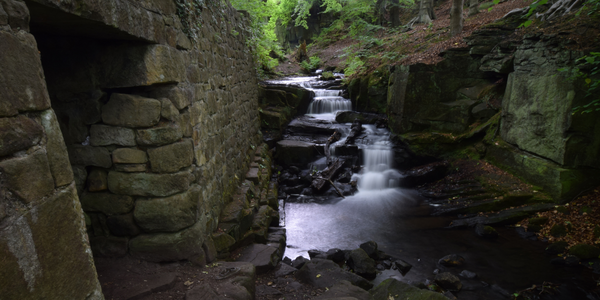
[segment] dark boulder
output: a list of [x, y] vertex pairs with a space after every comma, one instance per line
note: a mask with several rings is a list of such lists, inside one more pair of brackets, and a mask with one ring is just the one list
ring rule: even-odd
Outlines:
[[373, 285], [363, 278], [355, 274], [345, 271], [332, 261], [321, 259], [313, 259], [315, 260], [308, 261], [300, 270], [296, 272], [296, 278], [302, 282], [318, 288], [330, 288], [342, 280], [348, 280], [351, 284], [367, 290], [371, 289]]
[[455, 291], [460, 291], [462, 287], [462, 283], [461, 283], [459, 278], [456, 276], [448, 272], [444, 272], [444, 273], [437, 274], [435, 277], [435, 283], [442, 288], [446, 290]]
[[493, 227], [484, 225], [485, 224], [477, 224], [475, 227], [475, 232], [478, 237], [490, 239], [496, 238], [498, 237], [498, 233]]
[[455, 254], [451, 254], [441, 258], [438, 262], [439, 264], [448, 267], [460, 267], [464, 265], [465, 264], [465, 260], [462, 256]]
[[367, 255], [367, 254], [363, 249], [359, 248], [351, 251], [348, 256], [347, 265], [357, 274], [365, 278], [370, 279], [374, 279], [377, 273], [375, 261]]
[[422, 185], [428, 183], [436, 181], [445, 177], [448, 171], [449, 167], [449, 163], [445, 161], [440, 162], [436, 162], [432, 163], [422, 166], [413, 168], [406, 173], [404, 178], [400, 182], [400, 187], [414, 187]]

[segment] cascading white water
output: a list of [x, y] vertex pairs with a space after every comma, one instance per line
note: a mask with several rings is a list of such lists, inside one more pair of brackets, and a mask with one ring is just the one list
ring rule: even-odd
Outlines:
[[339, 111], [347, 111], [352, 110], [352, 105], [350, 100], [342, 97], [340, 90], [334, 90], [318, 89], [313, 87], [310, 82], [304, 82], [301, 84], [304, 88], [314, 92], [315, 96], [309, 105], [307, 113], [319, 119], [331, 120], [335, 120], [335, 114]]

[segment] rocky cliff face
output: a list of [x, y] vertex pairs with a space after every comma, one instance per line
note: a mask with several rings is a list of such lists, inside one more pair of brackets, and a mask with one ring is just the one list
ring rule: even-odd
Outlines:
[[145, 260], [166, 261], [185, 259], [203, 261], [203, 244], [211, 242], [209, 235], [216, 227], [222, 208], [227, 204], [254, 158], [254, 147], [259, 144], [258, 87], [251, 53], [245, 48], [246, 20], [227, 3], [161, 0], [149, 1], [108, 1], [0, 0], [0, 92], [0, 195], [0, 252], [4, 253], [0, 268], [1, 294], [9, 298], [34, 299], [102, 299], [89, 246], [95, 255], [112, 256], [133, 255]]
[[[388, 91], [388, 115], [392, 129], [416, 145], [424, 143], [431, 145], [430, 149], [449, 149], [436, 144], [453, 144], [453, 139], [415, 139], [421, 132], [432, 136], [455, 135], [455, 142], [474, 135], [469, 131], [480, 131], [479, 124], [489, 124], [485, 158], [509, 170], [528, 181], [543, 188], [557, 200], [563, 201], [600, 182], [600, 165], [597, 160], [599, 139], [597, 134], [599, 123], [597, 113], [571, 115], [572, 107], [583, 104], [585, 93], [581, 83], [568, 81], [558, 69], [573, 66], [577, 58], [583, 56], [582, 52], [569, 49], [569, 41], [556, 35], [529, 34], [519, 38], [508, 38], [518, 24], [518, 20], [507, 18], [478, 31], [466, 40], [470, 47], [444, 52], [445, 60], [433, 66], [417, 65], [395, 67], [390, 77]], [[498, 125], [490, 118], [497, 112], [501, 112]]]

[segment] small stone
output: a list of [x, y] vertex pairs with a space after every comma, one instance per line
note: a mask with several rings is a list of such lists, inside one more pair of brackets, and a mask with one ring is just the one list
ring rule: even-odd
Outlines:
[[303, 267], [306, 263], [310, 261], [311, 260], [304, 258], [306, 257], [300, 256], [298, 257], [292, 261], [291, 266], [297, 269], [299, 269]]
[[478, 237], [492, 239], [492, 238], [496, 238], [498, 237], [498, 233], [493, 227], [484, 225], [485, 224], [477, 224], [475, 227], [475, 231]]
[[87, 180], [87, 185], [88, 189], [90, 192], [94, 192], [103, 191], [108, 189], [107, 174], [108, 173], [104, 170], [100, 169], [92, 169], [89, 174]]
[[411, 270], [412, 266], [412, 265], [403, 260], [399, 259], [397, 259], [397, 260], [393, 262], [393, 266], [404, 276]]
[[337, 263], [343, 262], [345, 259], [345, 254], [342, 250], [335, 248], [331, 249], [329, 249], [326, 253], [326, 258], [333, 261]]
[[462, 257], [456, 254], [451, 254], [444, 257], [438, 261], [439, 264], [444, 266], [451, 267], [459, 267], [464, 265], [466, 260]]
[[459, 275], [460, 276], [469, 279], [473, 279], [477, 277], [478, 275], [475, 273], [467, 270], [463, 270]]
[[365, 251], [370, 258], [376, 259], [377, 257], [377, 251], [378, 246], [376, 242], [372, 241], [368, 241], [360, 245], [359, 247]]
[[461, 283], [459, 278], [452, 274], [448, 272], [444, 272], [444, 273], [437, 274], [435, 277], [435, 283], [441, 287], [442, 288], [451, 291], [460, 291], [462, 287], [462, 283]]

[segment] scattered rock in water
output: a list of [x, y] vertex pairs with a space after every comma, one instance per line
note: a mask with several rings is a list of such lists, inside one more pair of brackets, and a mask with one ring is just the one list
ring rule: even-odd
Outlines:
[[363, 249], [360, 248], [353, 250], [349, 253], [347, 261], [347, 265], [357, 274], [363, 277], [371, 280], [375, 278], [377, 273], [375, 266], [376, 265], [374, 260], [368, 256], [366, 252]]
[[549, 245], [545, 250], [547, 253], [552, 254], [557, 254], [564, 253], [566, 250], [568, 246], [568, 243], [564, 241], [559, 241]]
[[367, 290], [371, 289], [374, 286], [368, 281], [362, 277], [344, 270], [332, 261], [321, 259], [314, 259], [305, 263], [303, 267], [296, 272], [296, 278], [300, 281], [318, 288], [330, 288], [341, 280], [348, 280], [351, 284]]
[[568, 250], [569, 254], [576, 256], [582, 260], [598, 258], [600, 255], [600, 248], [591, 245], [583, 244], [578, 244], [573, 246]]
[[455, 254], [451, 254], [441, 258], [438, 262], [439, 264], [448, 267], [460, 267], [464, 265], [466, 261], [465, 260], [462, 256]]
[[399, 259], [398, 259], [392, 263], [392, 269], [396, 269], [404, 276], [409, 272], [412, 267], [412, 265], [403, 260]]
[[333, 261], [337, 263], [340, 263], [345, 261], [345, 255], [344, 251], [341, 250], [336, 248], [335, 248], [328, 250], [326, 253], [326, 258]]
[[435, 277], [435, 283], [445, 290], [454, 291], [460, 291], [462, 287], [462, 283], [461, 283], [459, 278], [456, 276], [448, 272], [444, 272], [444, 273], [437, 274]]
[[497, 238], [498, 237], [498, 233], [493, 227], [482, 224], [477, 224], [475, 227], [475, 233], [476, 233], [478, 237], [489, 239]]
[[291, 266], [297, 269], [299, 269], [303, 267], [306, 263], [310, 261], [304, 257], [300, 256], [298, 257], [292, 261]]
[[518, 227], [515, 229], [517, 233], [521, 238], [533, 241], [538, 241], [536, 233], [534, 232], [529, 231], [522, 227]]
[[469, 279], [473, 279], [477, 277], [478, 275], [475, 273], [467, 270], [463, 270], [459, 275], [460, 276]]
[[325, 252], [319, 250], [311, 249], [313, 250], [308, 250], [309, 257], [312, 259], [315, 258], [327, 259], [327, 256]]

